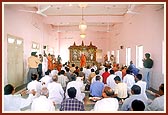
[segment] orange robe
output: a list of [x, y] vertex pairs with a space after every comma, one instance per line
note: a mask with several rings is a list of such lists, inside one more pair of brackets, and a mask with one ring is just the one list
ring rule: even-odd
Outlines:
[[57, 61], [56, 63], [56, 58], [54, 58], [53, 61], [53, 69], [56, 69], [57, 67], [57, 63], [56, 65]]
[[48, 56], [48, 69], [53, 70], [52, 57], [50, 56]]
[[62, 64], [59, 64], [58, 62], [57, 67], [57, 69], [60, 73], [62, 66]]
[[85, 67], [86, 65], [86, 58], [84, 54], [81, 55], [80, 63], [80, 67]]

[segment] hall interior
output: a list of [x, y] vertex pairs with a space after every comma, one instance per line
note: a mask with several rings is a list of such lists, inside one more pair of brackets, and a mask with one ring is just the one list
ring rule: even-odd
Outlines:
[[[146, 52], [150, 52], [151, 57], [154, 61], [153, 73], [151, 79], [151, 91], [158, 93], [158, 88], [161, 83], [166, 83], [166, 19], [166, 2], [116, 2], [118, 3], [110, 2], [103, 2], [105, 3], [97, 2], [33, 2], [29, 3], [19, 2], [2, 2], [2, 23], [3, 27], [2, 36], [3, 34], [2, 43], [2, 95], [3, 93], [3, 86], [9, 83], [13, 84], [16, 88], [17, 93], [25, 88], [27, 83], [27, 77], [28, 67], [27, 60], [31, 53], [31, 52], [35, 51], [39, 54], [48, 53], [54, 54], [56, 57], [60, 55], [62, 59], [62, 63], [69, 61], [73, 62], [72, 58], [74, 58], [70, 49], [69, 48], [75, 44], [75, 47], [90, 46], [90, 43], [97, 48], [94, 52], [94, 61], [100, 63], [103, 63], [106, 53], [110, 61], [110, 55], [114, 55], [117, 63], [128, 66], [131, 59], [140, 70], [143, 68], [142, 61]], [[88, 99], [88, 92], [85, 92], [86, 96], [85, 101], [85, 106], [87, 110], [92, 110], [94, 103]], [[77, 51], [79, 55], [87, 50], [85, 49], [81, 51], [79, 47]], [[153, 95], [148, 92], [147, 93], [150, 99], [154, 99]], [[84, 24], [84, 30], [80, 27]], [[78, 59], [75, 63], [79, 63]], [[93, 61], [90, 59], [89, 63]]]
[[[159, 88], [159, 84], [165, 82], [166, 67], [165, 64], [166, 55], [165, 20], [165, 15], [166, 11], [165, 6], [165, 2], [116, 2], [118, 3], [110, 2], [60, 2], [34, 2], [30, 3], [18, 2], [3, 2], [3, 16], [2, 20], [3, 28], [2, 55], [3, 79], [2, 77], [3, 86], [8, 83], [11, 83], [18, 87], [26, 83], [28, 69], [27, 60], [33, 50], [43, 55], [44, 52], [53, 54], [56, 56], [60, 55], [62, 59], [63, 64], [71, 59], [69, 47], [74, 45], [79, 46], [83, 44], [89, 46], [90, 43], [97, 47], [96, 51], [96, 57], [94, 57], [95, 61], [99, 63], [102, 63], [106, 54], [108, 55], [108, 61], [111, 54], [116, 57], [116, 62], [122, 65], [129, 65], [129, 61], [132, 60], [135, 65], [140, 69], [143, 69], [142, 60], [145, 53], [149, 52], [154, 61], [153, 74], [151, 80], [151, 88], [155, 89]], [[82, 29], [78, 27], [82, 25], [84, 23], [84, 28]], [[82, 34], [86, 35], [84, 39], [81, 35]]]

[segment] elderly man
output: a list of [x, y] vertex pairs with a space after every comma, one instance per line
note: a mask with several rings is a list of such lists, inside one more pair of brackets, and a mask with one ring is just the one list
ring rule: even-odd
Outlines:
[[53, 75], [52, 78], [52, 82], [48, 84], [47, 88], [49, 91], [49, 97], [48, 98], [52, 100], [54, 103], [58, 105], [59, 104], [61, 104], [62, 100], [63, 102], [64, 96], [64, 91], [60, 83], [56, 82], [58, 81], [58, 76], [57, 75]]
[[38, 74], [38, 73], [37, 69], [39, 64], [41, 63], [40, 60], [40, 58], [39, 60], [37, 56], [36, 58], [36, 53], [38, 52], [32, 52], [30, 57], [28, 59], [28, 65], [29, 69], [27, 77], [27, 82], [30, 82], [31, 80], [31, 75], [34, 74]]
[[51, 101], [53, 100], [48, 99], [49, 92], [47, 88], [45, 87], [43, 87], [41, 91], [41, 93], [39, 97], [34, 99], [31, 106], [31, 111], [55, 111], [55, 107], [53, 102]]
[[119, 105], [118, 101], [115, 97], [114, 99], [115, 95], [114, 92], [109, 86], [105, 86], [105, 87], [102, 92], [103, 99], [100, 100], [96, 102], [93, 110], [96, 111], [107, 111], [105, 112], [112, 111], [118, 111]]

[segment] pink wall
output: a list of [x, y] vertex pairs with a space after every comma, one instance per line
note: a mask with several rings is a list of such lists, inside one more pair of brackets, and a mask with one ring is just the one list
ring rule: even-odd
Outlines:
[[[121, 28], [120, 35], [119, 33], [118, 38], [115, 38], [115, 44], [110, 48], [116, 50], [121, 45], [125, 46], [124, 47], [124, 49], [120, 50], [122, 52], [120, 56], [120, 62], [124, 64], [125, 62], [125, 49], [126, 47], [130, 47], [131, 49], [132, 59], [135, 64], [136, 61], [136, 45], [143, 45], [144, 47], [144, 54], [147, 52], [151, 53], [151, 57], [154, 61], [153, 74], [151, 82], [152, 82], [152, 87], [156, 88], [156, 90], [163, 81], [164, 83], [164, 77], [165, 73], [163, 74], [162, 75], [162, 70], [165, 68], [162, 68], [162, 55], [162, 42], [164, 39], [164, 15], [163, 10], [161, 11], [154, 11], [157, 9], [153, 6], [148, 5], [150, 6], [146, 7], [144, 7], [140, 13], [141, 14], [133, 15], [132, 14], [132, 18], [128, 20], [127, 18], [125, 22], [124, 22]], [[111, 39], [111, 43], [113, 40], [114, 39]]]
[[[27, 64], [27, 60], [28, 56], [30, 56], [32, 45], [32, 41], [37, 43], [42, 44], [43, 40], [43, 34], [42, 30], [43, 26], [42, 18], [36, 15], [32, 15], [31, 13], [26, 13], [20, 12], [16, 10], [9, 6], [5, 6], [4, 9], [4, 52], [7, 52], [7, 34], [13, 35], [18, 37], [23, 38], [24, 50], [24, 73], [26, 78], [27, 69], [28, 71]], [[7, 60], [4, 60], [4, 73], [5, 75], [3, 76], [7, 76]], [[32, 25], [36, 23], [40, 29], [34, 28], [36, 27]], [[49, 35], [45, 32], [44, 36], [48, 38]], [[4, 58], [7, 59], [7, 53], [4, 53]], [[5, 77], [5, 82], [7, 82], [7, 80]]]
[[[131, 15], [131, 19], [129, 15], [125, 17], [125, 22], [122, 24], [118, 24], [113, 27], [111, 32], [107, 33], [108, 32], [94, 32], [90, 30], [100, 30], [96, 28], [92, 28], [88, 27], [86, 34], [86, 38], [82, 39], [79, 35], [79, 31], [63, 32], [58, 34], [55, 30], [54, 32], [49, 25], [45, 25], [44, 22], [45, 20], [41, 17], [37, 15], [32, 15], [31, 13], [27, 13], [19, 12], [15, 10], [11, 9], [11, 7], [5, 7], [4, 20], [4, 51], [7, 52], [7, 43], [6, 39], [8, 34], [20, 37], [24, 39], [24, 64], [25, 77], [27, 70], [27, 59], [30, 54], [31, 50], [32, 41], [39, 43], [41, 45], [47, 45], [55, 50], [56, 55], [60, 54], [64, 62], [69, 60], [69, 52], [68, 47], [75, 42], [77, 45], [81, 45], [82, 41], [83, 41], [85, 45], [89, 45], [91, 41], [93, 45], [97, 46], [98, 49], [102, 49], [103, 55], [110, 51], [114, 50], [115, 51], [120, 48], [120, 44], [124, 46], [124, 49], [120, 50], [120, 63], [125, 65], [125, 48], [130, 46], [132, 54], [132, 59], [135, 63], [135, 49], [136, 45], [144, 45], [144, 52], [150, 52], [151, 56], [154, 60], [154, 71], [152, 80], [153, 88], [157, 89], [159, 84], [164, 81], [164, 77], [162, 73], [163, 68], [162, 67], [162, 42], [164, 38], [164, 25], [163, 21], [164, 17], [163, 11], [156, 12], [154, 6], [149, 6], [147, 7], [143, 7], [141, 13], [136, 15]], [[7, 73], [7, 59], [4, 63], [5, 77]], [[32, 25], [35, 23], [41, 28], [39, 30]], [[4, 57], [7, 58], [7, 56], [5, 53]], [[66, 38], [73, 38], [71, 39], [64, 39]]]
[[[150, 6], [151, 5], [142, 8], [140, 14], [135, 15], [129, 14], [125, 17], [125, 21], [123, 24], [119, 24], [115, 25], [112, 32], [110, 33], [104, 32], [86, 32], [87, 36], [87, 37], [83, 39], [81, 38], [79, 36], [79, 32], [73, 32], [62, 35], [61, 34], [62, 39], [60, 39], [60, 53], [66, 61], [69, 57], [69, 52], [68, 48], [71, 44], [72, 46], [75, 40], [76, 45], [81, 45], [82, 41], [83, 40], [85, 45], [89, 45], [89, 44], [91, 40], [93, 44], [99, 48], [97, 49], [102, 49], [104, 54], [108, 51], [112, 51], [112, 50], [116, 51], [118, 48], [120, 51], [120, 62], [121, 64], [125, 64], [126, 47], [130, 47], [131, 49], [131, 57], [134, 63], [136, 62], [136, 45], [143, 45], [144, 47], [144, 53], [149, 52], [151, 53], [151, 57], [154, 61], [153, 74], [151, 81], [152, 83], [152, 87], [156, 89], [159, 87], [160, 83], [164, 82], [164, 75], [162, 72], [163, 68], [162, 67], [162, 42], [164, 39], [164, 15], [163, 11], [154, 11], [156, 10], [155, 6]], [[68, 37], [66, 36], [72, 36], [73, 39], [64, 39], [64, 37]], [[124, 45], [124, 49], [120, 49], [120, 45]]]

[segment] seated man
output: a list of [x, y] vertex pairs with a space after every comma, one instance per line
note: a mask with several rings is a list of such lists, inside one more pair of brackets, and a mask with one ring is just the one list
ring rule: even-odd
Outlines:
[[96, 74], [92, 79], [91, 83], [95, 82], [96, 81], [96, 77], [97, 75], [100, 76], [100, 81], [103, 82], [103, 78], [100, 74], [99, 70], [96, 70], [95, 73]]
[[84, 111], [85, 109], [84, 108], [84, 104], [80, 101], [75, 98], [76, 96], [77, 90], [73, 87], [71, 87], [67, 90], [69, 98], [64, 99], [62, 103], [61, 104], [60, 111]]
[[147, 106], [147, 110], [150, 111], [164, 111], [164, 84], [161, 84], [159, 88], [159, 95], [155, 95], [157, 96], [159, 96], [155, 98], [150, 105]]
[[118, 111], [119, 105], [118, 101], [115, 97], [114, 99], [115, 94], [114, 96], [114, 92], [109, 86], [105, 86], [105, 88], [104, 88], [102, 93], [103, 99], [100, 100], [96, 102], [94, 107], [93, 111]]
[[48, 70], [45, 72], [45, 76], [43, 77], [39, 80], [41, 83], [43, 87], [47, 87], [48, 85], [48, 83], [50, 83], [52, 79], [51, 75], [50, 77], [50, 72], [52, 71]]
[[29, 94], [29, 97], [26, 99], [25, 99], [21, 97], [22, 95], [26, 95], [28, 92], [26, 91], [21, 92], [21, 95], [20, 94], [16, 95], [15, 94], [14, 95], [15, 91], [14, 87], [10, 84], [9, 84], [5, 86], [4, 89], [4, 111], [20, 111], [20, 109], [25, 107], [29, 106], [34, 98], [34, 95], [37, 93], [33, 90], [29, 92], [32, 94]]
[[134, 100], [131, 104], [132, 111], [144, 111], [145, 107], [145, 104], [140, 100], [136, 100], [138, 99]]
[[141, 95], [144, 96], [148, 101], [148, 98], [146, 94], [146, 82], [144, 81], [142, 81], [142, 74], [137, 74], [135, 77], [135, 81], [136, 81], [135, 85], [137, 85], [141, 87]]
[[117, 75], [114, 79], [117, 85], [116, 85], [114, 89], [115, 93], [115, 94], [117, 98], [120, 103], [121, 104], [122, 104], [122, 100], [124, 100], [128, 97], [127, 90], [127, 84], [122, 82], [121, 83], [121, 78], [118, 76]]
[[126, 74], [123, 79], [123, 83], [126, 83], [127, 85], [128, 94], [131, 95], [131, 88], [135, 83], [135, 79], [133, 75], [131, 74], [130, 70], [126, 70]]
[[40, 91], [42, 87], [42, 86], [41, 82], [38, 81], [38, 77], [37, 74], [32, 74], [31, 77], [32, 81], [27, 84], [27, 88], [28, 90], [32, 90], [36, 91], [36, 96], [37, 98], [40, 94]]
[[82, 102], [83, 102], [84, 96], [85, 98], [85, 93], [82, 93], [81, 90], [83, 86], [83, 82], [76, 81], [76, 77], [77, 78], [75, 74], [72, 74], [71, 77], [72, 81], [70, 82], [68, 82], [65, 92], [65, 97], [68, 98], [69, 98], [67, 91], [70, 87], [74, 87], [76, 90], [76, 99], [77, 99]]
[[139, 73], [139, 69], [137, 68], [136, 67], [133, 63], [133, 61], [130, 61], [130, 66], [129, 64], [128, 70], [130, 70], [132, 74], [137, 75]]
[[90, 89], [90, 96], [95, 97], [101, 97], [102, 96], [102, 92], [104, 88], [104, 83], [100, 81], [100, 76], [97, 75], [96, 77], [96, 81], [91, 84]]
[[147, 99], [140, 95], [141, 91], [141, 90], [140, 86], [136, 85], [133, 85], [131, 89], [131, 92], [132, 94], [129, 98], [125, 99], [125, 100], [121, 107], [121, 111], [130, 111], [131, 109], [131, 103], [136, 99], [143, 101], [143, 102], [145, 105], [145, 107], [148, 103], [147, 104]]
[[55, 107], [53, 102], [51, 101], [53, 100], [48, 99], [49, 92], [47, 88], [45, 87], [43, 87], [41, 91], [40, 96], [34, 99], [31, 106], [31, 111], [55, 111]]
[[62, 100], [63, 102], [64, 95], [64, 91], [60, 83], [57, 83], [58, 79], [58, 76], [57, 75], [53, 75], [52, 78], [52, 82], [48, 84], [48, 87], [47, 88], [49, 92], [49, 97], [48, 98], [52, 100], [54, 103], [58, 105], [61, 104]]

